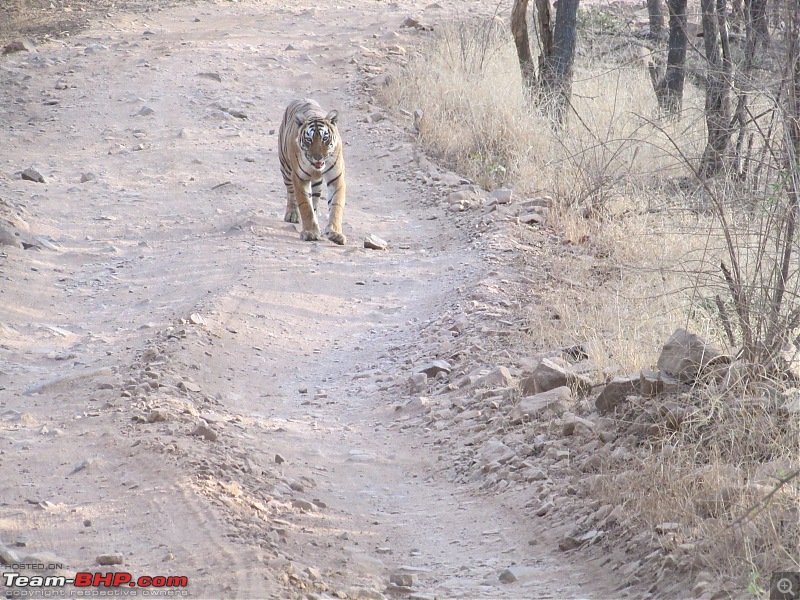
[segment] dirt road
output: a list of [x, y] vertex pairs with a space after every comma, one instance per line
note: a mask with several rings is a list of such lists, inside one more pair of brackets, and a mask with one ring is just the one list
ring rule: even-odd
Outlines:
[[[23, 213], [16, 221], [30, 250], [5, 245], [0, 256], [0, 539], [6, 562], [62, 566], [61, 573], [108, 571], [188, 577], [190, 597], [286, 598], [313, 592], [319, 597], [376, 598], [401, 592], [412, 598], [534, 598], [599, 597], [599, 586], [573, 565], [566, 564], [533, 523], [495, 497], [475, 495], [449, 480], [453, 459], [410, 415], [408, 376], [443, 334], [427, 331], [429, 323], [461, 305], [464, 288], [486, 274], [481, 252], [438, 205], [437, 191], [418, 181], [413, 138], [386, 120], [364, 119], [376, 111], [361, 94], [360, 77], [386, 63], [388, 45], [405, 46], [418, 32], [399, 28], [407, 14], [420, 13], [432, 22], [473, 5], [454, 3], [443, 9], [357, 0], [334, 6], [289, 8], [274, 2], [219, 2], [136, 15], [114, 13], [76, 37], [0, 58], [0, 146], [3, 156], [0, 199]], [[348, 169], [347, 246], [301, 242], [296, 227], [283, 222], [284, 197], [276, 151], [276, 132], [284, 106], [294, 97], [315, 97], [325, 109], [339, 108]], [[384, 253], [360, 247], [368, 233], [389, 240]], [[21, 180], [18, 173], [32, 166], [44, 177], [44, 183]], [[499, 575], [514, 564], [516, 582], [503, 583]]]

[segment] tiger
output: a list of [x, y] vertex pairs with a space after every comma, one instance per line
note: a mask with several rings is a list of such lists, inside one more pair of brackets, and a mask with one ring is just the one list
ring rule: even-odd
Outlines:
[[287, 193], [287, 204], [284, 220], [293, 223], [302, 222], [301, 240], [313, 241], [322, 239], [317, 218], [317, 209], [323, 181], [326, 185], [329, 213], [328, 226], [326, 230], [326, 237], [338, 245], [346, 244], [346, 237], [342, 232], [342, 221], [346, 195], [345, 170], [341, 139], [337, 127], [338, 111], [324, 112], [316, 101], [308, 99], [295, 99], [287, 106], [279, 131], [279, 157], [282, 174]]

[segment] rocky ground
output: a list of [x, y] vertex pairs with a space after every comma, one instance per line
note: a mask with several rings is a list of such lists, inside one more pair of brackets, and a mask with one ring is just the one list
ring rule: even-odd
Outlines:
[[[202, 3], [136, 12], [112, 11], [78, 34], [0, 56], [1, 217], [0, 294], [0, 563], [52, 565], [58, 573], [117, 570], [139, 575], [187, 576], [191, 597], [426, 598], [597, 598], [689, 595], [687, 573], [697, 570], [693, 548], [663, 542], [671, 529], [626, 536], [621, 509], [592, 499], [595, 472], [636, 452], [636, 431], [626, 433], [595, 404], [602, 383], [592, 379], [581, 347], [537, 350], [521, 315], [552, 248], [562, 243], [547, 226], [548, 198], [518, 198], [505, 189], [489, 194], [426, 159], [415, 147], [413, 113], [391, 120], [371, 98], [390, 64], [400, 62], [427, 29], [455, 15], [490, 10], [464, 1], [429, 5], [351, 0], [339, 5], [289, 7], [269, 1]], [[284, 197], [276, 153], [276, 133], [284, 105], [299, 95], [340, 111], [348, 171], [347, 246], [301, 242], [296, 227], [283, 222]], [[385, 251], [363, 247], [371, 234], [389, 242]], [[706, 583], [695, 595], [710, 598], [719, 591]]]

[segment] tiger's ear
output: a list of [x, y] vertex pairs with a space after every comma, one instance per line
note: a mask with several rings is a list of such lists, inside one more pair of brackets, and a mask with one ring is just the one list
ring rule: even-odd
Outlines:
[[326, 115], [325, 120], [329, 121], [331, 124], [335, 125], [337, 124], [338, 116], [338, 111], [334, 110], [332, 110]]
[[299, 114], [295, 115], [294, 119], [298, 126], [302, 126], [305, 122], [304, 116]]

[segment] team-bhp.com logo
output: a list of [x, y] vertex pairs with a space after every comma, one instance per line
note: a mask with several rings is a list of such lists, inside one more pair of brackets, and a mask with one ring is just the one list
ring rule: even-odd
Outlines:
[[[48, 575], [25, 575], [15, 572], [6, 572], [2, 574], [4, 585], [12, 590], [6, 592], [6, 597], [85, 596], [150, 596], [173, 597], [188, 596], [188, 580], [187, 576], [141, 576], [134, 579], [129, 572], [80, 572], [71, 577]], [[63, 590], [70, 585], [78, 589]], [[112, 591], [100, 588], [114, 588]], [[47, 595], [46, 591], [55, 592]]]

